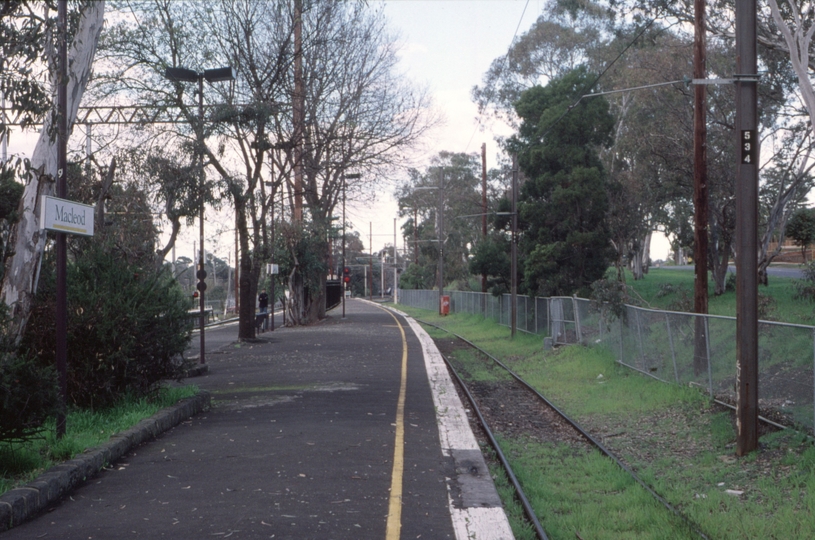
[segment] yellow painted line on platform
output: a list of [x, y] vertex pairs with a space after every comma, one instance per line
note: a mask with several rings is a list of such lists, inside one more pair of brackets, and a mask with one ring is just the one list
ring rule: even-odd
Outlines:
[[408, 352], [405, 331], [395, 315], [389, 311], [385, 310], [392, 316], [401, 333], [402, 343], [402, 358], [400, 391], [397, 406], [395, 439], [392, 478], [389, 501], [389, 507], [386, 531], [386, 540], [400, 540], [401, 520], [404, 461], [404, 413], [406, 394], [407, 362]]

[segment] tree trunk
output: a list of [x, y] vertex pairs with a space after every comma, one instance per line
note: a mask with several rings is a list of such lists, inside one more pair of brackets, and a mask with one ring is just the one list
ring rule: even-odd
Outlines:
[[768, 0], [774, 22], [781, 33], [789, 49], [789, 54], [792, 66], [799, 80], [800, 95], [804, 102], [812, 125], [815, 125], [815, 88], [810, 77], [809, 66], [810, 49], [813, 35], [813, 26], [807, 27], [811, 22], [808, 18], [810, 14], [800, 12], [795, 2], [788, 2], [789, 14], [794, 22], [794, 27], [788, 25], [781, 15], [778, 4], [776, 0]]
[[244, 251], [241, 255], [240, 268], [240, 286], [239, 290], [240, 300], [239, 325], [239, 339], [252, 339], [256, 336], [255, 331], [255, 317], [256, 313], [255, 309], [259, 271], [258, 265], [253, 265], [251, 256]]
[[643, 279], [642, 251], [640, 246], [636, 246], [636, 248], [632, 250], [631, 267], [633, 277], [635, 281]]
[[710, 251], [709, 258], [711, 265], [711, 272], [714, 283], [714, 295], [717, 296], [724, 294], [726, 286], [726, 277], [733, 245], [733, 239], [728, 235], [719, 238], [717, 234], [716, 241], [712, 243], [714, 247]]
[[321, 285], [317, 290], [317, 292], [311, 292], [304, 308], [304, 324], [313, 324], [325, 317], [325, 304], [326, 300], [325, 289], [325, 281], [323, 280]]
[[303, 288], [302, 274], [298, 271], [297, 258], [295, 254], [295, 266], [289, 276], [288, 285], [289, 296], [286, 305], [286, 311], [288, 315], [287, 320], [287, 325], [292, 326], [297, 326], [302, 324]]
[[646, 234], [644, 240], [642, 244], [643, 246], [642, 255], [643, 273], [647, 275], [650, 268], [650, 248], [652, 237], [652, 232], [650, 229]]
[[[6, 263], [2, 286], [2, 300], [9, 306], [12, 317], [10, 333], [18, 341], [22, 335], [30, 313], [39, 272], [40, 261], [44, 250], [46, 235], [40, 229], [40, 197], [51, 194], [57, 174], [57, 140], [52, 135], [57, 114], [53, 111], [46, 118], [31, 159], [31, 164], [26, 187], [18, 208], [19, 221], [11, 227], [8, 244], [13, 246], [13, 253]], [[77, 30], [68, 53], [67, 122], [69, 133], [77, 116], [79, 104], [90, 78], [93, 61], [104, 20], [105, 1], [87, 2], [81, 13]], [[52, 85], [55, 90], [57, 86], [52, 73]]]
[[234, 199], [236, 215], [236, 223], [240, 245], [239, 276], [239, 316], [238, 339], [251, 339], [255, 337], [255, 297], [257, 289], [257, 277], [259, 272], [257, 265], [253, 265], [253, 256], [249, 247], [249, 239], [246, 213], [247, 209], [244, 200], [236, 195]]

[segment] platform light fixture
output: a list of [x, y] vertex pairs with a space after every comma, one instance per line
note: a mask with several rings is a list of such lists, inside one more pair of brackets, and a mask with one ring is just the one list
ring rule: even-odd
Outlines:
[[[169, 80], [175, 82], [198, 82], [198, 119], [199, 125], [196, 131], [196, 137], [200, 149], [204, 146], [203, 133], [204, 112], [203, 105], [203, 81], [206, 80], [211, 83], [235, 80], [235, 71], [231, 66], [223, 67], [205, 70], [201, 72], [182, 67], [166, 67], [164, 76]], [[196, 287], [199, 292], [199, 305], [200, 349], [199, 364], [205, 364], [205, 325], [206, 321], [205, 302], [206, 279], [204, 240], [204, 185], [203, 152], [202, 150], [199, 156], [199, 194], [201, 199], [199, 211], [199, 262], [196, 276], [199, 280]]]

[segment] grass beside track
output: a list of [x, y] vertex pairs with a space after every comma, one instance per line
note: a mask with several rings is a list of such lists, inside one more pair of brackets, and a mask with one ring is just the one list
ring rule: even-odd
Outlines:
[[79, 453], [105, 443], [113, 436], [132, 427], [140, 421], [153, 415], [163, 408], [173, 405], [182, 399], [194, 396], [199, 392], [196, 386], [183, 386], [181, 387], [164, 387], [154, 399], [125, 399], [117, 406], [99, 411], [77, 410], [70, 411], [66, 420], [66, 435], [60, 439], [56, 440], [54, 420], [47, 424], [40, 437], [28, 441], [15, 443], [0, 443], [0, 494], [31, 481], [38, 475], [59, 462], [71, 459]]
[[[606, 349], [571, 346], [544, 352], [540, 337], [520, 333], [511, 341], [508, 329], [478, 316], [458, 314], [442, 318], [433, 312], [398, 305], [399, 309], [460, 334], [504, 362], [598, 439], [712, 539], [773, 538], [815, 538], [815, 450], [811, 440], [789, 430], [763, 435], [760, 450], [740, 459], [735, 456], [735, 429], [731, 411], [720, 409], [695, 389], [658, 382], [617, 364], [614, 355]], [[691, 533], [664, 508], [643, 503], [633, 488], [630, 493], [609, 462], [601, 467], [597, 460], [531, 441], [504, 439], [502, 444], [550, 538], [691, 538]], [[524, 525], [513, 516], [513, 526], [519, 538], [532, 538]], [[614, 497], [597, 497], [598, 491], [607, 490], [613, 485]], [[485, 379], [491, 370], [480, 370], [478, 376]], [[599, 478], [605, 478], [601, 486], [593, 483]], [[429, 328], [430, 335], [443, 335]]]

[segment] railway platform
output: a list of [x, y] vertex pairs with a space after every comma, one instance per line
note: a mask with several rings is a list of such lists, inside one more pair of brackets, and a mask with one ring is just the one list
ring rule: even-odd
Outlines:
[[511, 539], [512, 534], [482, 456], [443, 363], [430, 338], [413, 321], [366, 301], [348, 301], [345, 320], [336, 309], [320, 324], [306, 328], [281, 328], [261, 334], [254, 343], [237, 343], [226, 337], [237, 332], [235, 326], [208, 330], [208, 373], [189, 381], [212, 393], [212, 409], [193, 417], [150, 442], [136, 448], [36, 518], [2, 534], [3, 540], [41, 538], [78, 539], [161, 538], [184, 539], [220, 538], [329, 539]]

